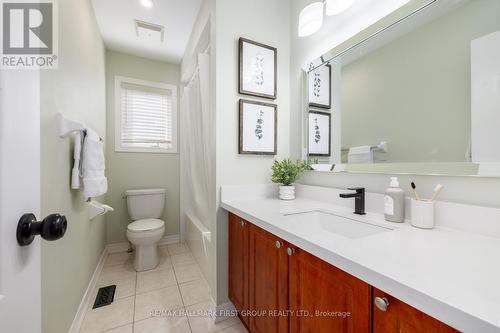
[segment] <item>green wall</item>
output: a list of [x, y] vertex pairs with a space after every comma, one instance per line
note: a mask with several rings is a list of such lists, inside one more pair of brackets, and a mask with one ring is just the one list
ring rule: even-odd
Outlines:
[[[61, 239], [54, 242], [42, 241], [41, 255], [42, 265], [42, 324], [44, 333], [67, 333], [70, 327], [89, 282], [104, 248], [106, 234], [104, 219], [98, 218], [89, 222], [85, 199], [80, 191], [70, 190], [70, 177], [72, 165], [73, 147], [71, 138], [59, 138], [55, 118], [56, 113], [60, 112], [68, 118], [83, 122], [97, 131], [100, 136], [106, 139], [105, 93], [105, 52], [90, 1], [66, 0], [59, 2], [59, 69], [41, 71], [41, 196], [42, 218], [51, 213], [58, 212], [67, 216], [68, 224], [66, 235]], [[98, 200], [105, 201], [105, 197]]]
[[114, 152], [115, 126], [115, 115], [114, 76], [121, 76], [171, 84], [179, 86], [180, 76], [180, 67], [169, 63], [151, 60], [107, 50], [106, 55], [106, 81], [107, 103], [107, 149], [106, 156], [108, 184], [107, 203], [116, 210], [106, 215], [107, 235], [107, 243], [127, 242], [126, 227], [130, 221], [127, 210], [126, 201], [123, 197], [125, 190], [140, 188], [165, 188], [167, 196], [163, 219], [166, 223], [166, 230], [165, 235], [174, 235], [179, 234], [179, 154]]
[[465, 162], [470, 136], [470, 41], [500, 29], [500, 1], [478, 0], [469, 3], [407, 34], [342, 68], [342, 147], [351, 147], [387, 141], [390, 147], [389, 162]]

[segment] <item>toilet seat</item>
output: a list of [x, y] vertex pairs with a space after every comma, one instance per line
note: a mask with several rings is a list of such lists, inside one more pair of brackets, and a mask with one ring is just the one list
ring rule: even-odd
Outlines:
[[143, 219], [132, 222], [128, 225], [127, 230], [128, 232], [135, 233], [139, 233], [158, 230], [164, 227], [164, 221], [159, 219]]

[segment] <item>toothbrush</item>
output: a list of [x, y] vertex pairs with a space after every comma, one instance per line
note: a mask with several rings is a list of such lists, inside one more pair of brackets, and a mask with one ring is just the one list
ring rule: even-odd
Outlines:
[[443, 189], [443, 185], [439, 184], [437, 184], [434, 189], [434, 191], [433, 195], [431, 199], [431, 201], [434, 201], [440, 192]]
[[421, 200], [421, 199], [416, 189], [416, 186], [414, 182], [411, 182], [411, 188], [412, 188], [415, 195], [416, 200]]

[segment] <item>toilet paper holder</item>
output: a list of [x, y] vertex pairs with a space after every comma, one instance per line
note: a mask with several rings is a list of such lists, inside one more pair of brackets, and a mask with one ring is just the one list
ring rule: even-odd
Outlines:
[[97, 217], [106, 214], [107, 212], [111, 212], [115, 210], [110, 206], [93, 200], [89, 200], [91, 201], [88, 201], [88, 205], [89, 219], [92, 220]]

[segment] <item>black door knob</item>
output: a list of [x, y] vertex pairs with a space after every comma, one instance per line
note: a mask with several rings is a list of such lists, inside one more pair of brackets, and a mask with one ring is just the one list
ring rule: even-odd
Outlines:
[[53, 241], [59, 239], [64, 236], [67, 228], [67, 221], [65, 216], [58, 214], [51, 214], [41, 221], [37, 221], [35, 215], [29, 213], [23, 215], [19, 220], [16, 233], [17, 240], [20, 246], [25, 246], [32, 243], [36, 235], [41, 235], [42, 238], [49, 241]]

